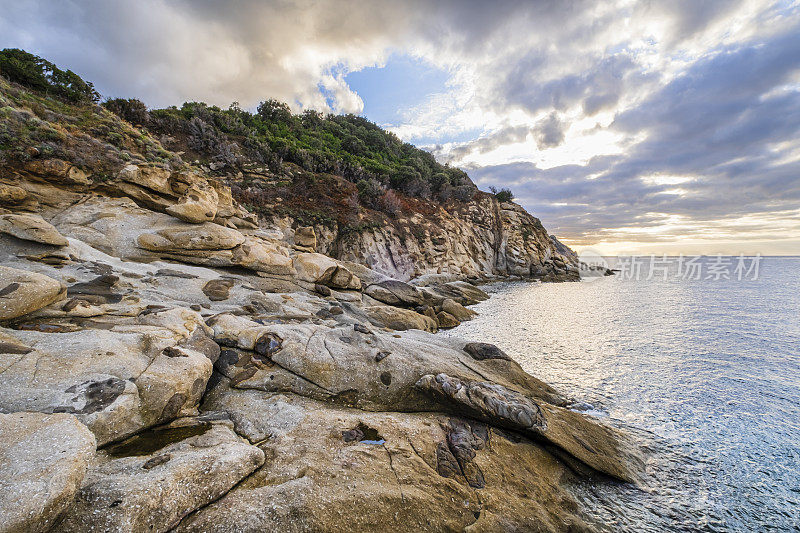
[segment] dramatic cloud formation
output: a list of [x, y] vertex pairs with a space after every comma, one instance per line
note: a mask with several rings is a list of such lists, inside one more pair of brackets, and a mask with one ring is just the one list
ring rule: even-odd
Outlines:
[[268, 96], [283, 99], [294, 107], [361, 113], [365, 103], [346, 75], [374, 65], [392, 69], [392, 57], [400, 54], [446, 73], [447, 83], [411, 106], [406, 104], [386, 126], [407, 140], [426, 146], [441, 160], [466, 168], [479, 186], [507, 187], [554, 232], [576, 246], [594, 245], [607, 252], [627, 250], [800, 253], [800, 7], [797, 1], [735, 0], [498, 1], [456, 0], [435, 1], [235, 1], [145, 0], [134, 2], [79, 1], [49, 2], [0, 0], [0, 46], [24, 47], [93, 80], [106, 96], [138, 96], [154, 107], [201, 99], [224, 107], [234, 100], [249, 108]]

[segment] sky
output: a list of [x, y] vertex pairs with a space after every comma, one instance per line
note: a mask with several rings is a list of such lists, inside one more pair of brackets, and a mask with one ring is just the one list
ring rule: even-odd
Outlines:
[[509, 187], [519, 203], [542, 220], [548, 230], [575, 248], [605, 253], [749, 253], [800, 255], [800, 1], [703, 0], [507, 1], [298, 0], [217, 2], [212, 0], [61, 1], [0, 0], [0, 47], [20, 47], [79, 73], [108, 97], [137, 97], [153, 108], [199, 100], [226, 107], [234, 100], [247, 109], [270, 97], [286, 101], [297, 111], [305, 109], [361, 114], [448, 163], [465, 169], [480, 188]]

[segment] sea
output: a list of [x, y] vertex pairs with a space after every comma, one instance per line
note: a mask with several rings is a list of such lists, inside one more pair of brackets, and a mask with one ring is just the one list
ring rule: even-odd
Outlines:
[[696, 531], [723, 532], [800, 531], [800, 257], [711, 257], [706, 257], [608, 258], [609, 266], [618, 270], [615, 276], [599, 276], [572, 283], [504, 282], [482, 286], [492, 297], [472, 307], [480, 316], [442, 334], [497, 344], [528, 372], [552, 385], [575, 400], [578, 409], [626, 431], [644, 451], [647, 465], [643, 482], [637, 485], [606, 481], [585, 481], [572, 488], [590, 523], [602, 531], [629, 532]]

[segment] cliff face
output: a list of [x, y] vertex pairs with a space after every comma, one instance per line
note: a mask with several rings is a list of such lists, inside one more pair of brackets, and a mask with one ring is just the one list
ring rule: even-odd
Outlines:
[[480, 194], [474, 200], [455, 206], [451, 211], [439, 205], [432, 214], [414, 214], [410, 217], [393, 220], [384, 226], [346, 235], [328, 244], [326, 252], [340, 259], [359, 262], [393, 277], [406, 280], [425, 274], [448, 274], [467, 277], [502, 276], [516, 276], [547, 281], [577, 279], [576, 259], [559, 253], [540, 221], [516, 204], [498, 202], [492, 195]]

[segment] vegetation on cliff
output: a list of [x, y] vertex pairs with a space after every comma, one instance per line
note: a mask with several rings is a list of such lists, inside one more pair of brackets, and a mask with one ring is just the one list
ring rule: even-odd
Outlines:
[[[96, 184], [113, 179], [125, 164], [151, 165], [172, 170], [197, 170], [226, 180], [238, 202], [262, 216], [289, 216], [303, 224], [322, 224], [346, 233], [388, 223], [389, 219], [420, 213], [427, 216], [444, 203], [462, 206], [481, 193], [462, 170], [438, 163], [431, 154], [403, 141], [361, 116], [324, 114], [310, 110], [294, 115], [286, 104], [271, 99], [261, 103], [254, 114], [240, 108], [236, 102], [226, 109], [192, 101], [179, 107], [150, 110], [138, 99], [111, 98], [98, 105], [100, 97], [93, 85], [39, 57], [17, 49], [0, 50], [0, 165], [15, 169], [38, 157], [63, 159], [85, 170]], [[513, 200], [510, 190], [491, 191], [500, 202]]]
[[310, 110], [294, 115], [286, 104], [271, 99], [261, 103], [254, 114], [233, 103], [227, 110], [194, 101], [181, 106], [150, 110], [138, 99], [111, 98], [97, 106], [100, 97], [93, 85], [39, 57], [17, 49], [7, 49], [0, 52], [0, 164], [19, 166], [34, 157], [47, 156], [66, 160], [86, 170], [96, 182], [110, 179], [126, 164], [149, 164], [175, 170], [197, 167], [227, 180], [237, 199], [261, 215], [288, 215], [309, 223], [337, 224], [346, 228], [380, 223], [403, 212], [427, 212], [427, 204], [470, 201], [479, 192], [464, 171], [438, 163], [430, 153], [415, 147], [364, 118], [353, 115], [324, 114]]

